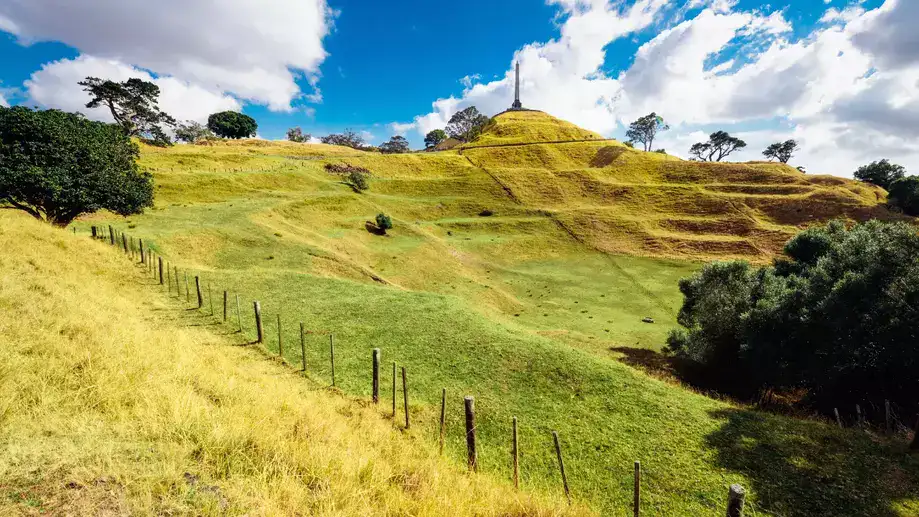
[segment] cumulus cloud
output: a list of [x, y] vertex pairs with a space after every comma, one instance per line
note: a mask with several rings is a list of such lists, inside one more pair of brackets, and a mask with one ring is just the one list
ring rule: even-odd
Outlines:
[[[794, 137], [805, 147], [797, 158], [812, 171], [848, 175], [861, 161], [889, 157], [919, 171], [919, 33], [910, 27], [912, 20], [919, 19], [919, 1], [888, 0], [879, 8], [867, 11], [855, 5], [841, 11], [830, 7], [813, 33], [798, 39], [781, 11], [745, 11], [736, 9], [736, 2], [721, 0], [694, 0], [686, 6], [703, 9], [687, 19], [668, 20], [667, 26], [638, 49], [629, 68], [614, 76], [604, 73], [605, 49], [612, 41], [645, 29], [662, 16], [665, 2], [639, 1], [627, 9], [603, 0], [550, 0], [562, 10], [559, 39], [523, 46], [514, 56], [522, 65], [522, 101], [526, 107], [540, 109], [606, 135], [614, 135], [632, 120], [653, 111], [663, 115], [673, 128], [660, 142], [676, 155], [684, 155], [691, 144], [703, 140], [713, 125], [744, 135], [750, 145], [737, 159], [761, 159], [761, 150], [770, 143]], [[432, 112], [414, 118], [415, 128], [421, 133], [444, 125], [451, 114], [471, 104], [490, 115], [507, 109], [512, 98], [513, 60], [504, 78], [486, 83], [469, 83], [461, 96], [435, 100]]]
[[9, 104], [2, 93], [0, 93], [0, 107], [7, 107], [10, 105]]
[[204, 123], [209, 114], [220, 111], [241, 109], [239, 101], [229, 95], [208, 90], [198, 85], [188, 83], [173, 77], [154, 78], [147, 72], [117, 61], [88, 56], [81, 56], [75, 59], [65, 59], [45, 64], [24, 83], [26, 93], [31, 101], [45, 107], [82, 112], [92, 119], [107, 122], [113, 122], [110, 112], [104, 108], [86, 109], [85, 104], [90, 101], [90, 96], [77, 83], [88, 76], [101, 77], [117, 81], [124, 81], [133, 77], [155, 82], [160, 88], [159, 107], [180, 121], [192, 120]]
[[409, 123], [401, 123], [395, 122], [388, 125], [389, 129], [392, 131], [394, 135], [399, 135], [403, 136], [411, 130], [416, 128], [416, 123], [413, 122]]
[[74, 47], [86, 55], [134, 66], [212, 91], [229, 92], [241, 99], [267, 105], [271, 110], [287, 111], [292, 109], [292, 103], [302, 95], [296, 79], [304, 76], [312, 88], [308, 100], [317, 101], [321, 99], [317, 86], [320, 65], [326, 56], [322, 41], [329, 32], [334, 14], [323, 0], [201, 0], [197, 1], [165, 0], [154, 2], [95, 0], [11, 0], [0, 3], [0, 30], [14, 34], [23, 45], [39, 41], [59, 41]]

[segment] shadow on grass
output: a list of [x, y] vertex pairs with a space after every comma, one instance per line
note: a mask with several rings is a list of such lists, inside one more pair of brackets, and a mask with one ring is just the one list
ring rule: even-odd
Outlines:
[[[725, 421], [720, 429], [705, 437], [707, 445], [716, 452], [715, 459], [717, 466], [746, 475], [750, 481], [757, 510], [785, 516], [858, 516], [891, 517], [904, 514], [916, 516], [919, 509], [919, 456], [908, 454], [906, 442], [882, 440], [858, 430], [842, 430], [820, 422], [793, 419], [742, 409], [724, 409], [709, 413], [713, 418]], [[896, 504], [909, 505], [907, 509], [894, 510]]]

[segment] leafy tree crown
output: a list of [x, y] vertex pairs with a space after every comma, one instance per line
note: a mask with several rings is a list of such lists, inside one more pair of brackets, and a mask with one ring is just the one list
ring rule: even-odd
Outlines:
[[208, 118], [207, 127], [217, 135], [224, 138], [238, 139], [252, 137], [256, 135], [258, 126], [257, 122], [250, 116], [234, 111], [226, 111], [212, 114]]
[[887, 190], [894, 181], [905, 177], [906, 171], [904, 167], [900, 165], [892, 163], [887, 159], [883, 159], [867, 165], [862, 166], [858, 168], [854, 175], [856, 179], [879, 186]]
[[470, 142], [478, 138], [485, 126], [489, 123], [490, 118], [480, 113], [475, 106], [470, 106], [452, 115], [446, 128], [446, 133], [452, 138], [465, 142]]
[[92, 97], [86, 108], [106, 107], [127, 136], [148, 137], [157, 145], [166, 145], [172, 143], [163, 126], [174, 126], [176, 122], [173, 118], [159, 108], [157, 103], [160, 92], [159, 87], [154, 83], [137, 78], [131, 78], [124, 82], [117, 82], [88, 76], [84, 81], [77, 82]]
[[428, 150], [435, 147], [447, 139], [448, 137], [447, 133], [442, 129], [436, 129], [427, 133], [424, 140], [425, 146]]
[[651, 151], [655, 137], [658, 133], [669, 130], [669, 126], [667, 125], [662, 117], [653, 112], [631, 123], [626, 133], [629, 143], [633, 144], [637, 142], [642, 143], [645, 151]]

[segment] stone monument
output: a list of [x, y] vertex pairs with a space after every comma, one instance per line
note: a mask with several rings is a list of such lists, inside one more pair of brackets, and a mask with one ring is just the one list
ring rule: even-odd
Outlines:
[[515, 99], [510, 110], [524, 110], [524, 109], [520, 100], [520, 66], [518, 61], [516, 64], [516, 70], [515, 93]]

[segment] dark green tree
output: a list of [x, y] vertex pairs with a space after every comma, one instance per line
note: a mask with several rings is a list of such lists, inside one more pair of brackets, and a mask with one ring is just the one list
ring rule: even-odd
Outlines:
[[290, 141], [300, 143], [304, 143], [310, 141], [311, 135], [303, 132], [301, 128], [298, 125], [297, 127], [291, 128], [287, 132], [287, 139]]
[[893, 181], [890, 185], [888, 200], [889, 204], [902, 210], [905, 214], [913, 216], [919, 216], [919, 176], [910, 176]]
[[669, 126], [665, 122], [663, 118], [653, 112], [631, 123], [626, 133], [629, 143], [634, 144], [636, 141], [642, 143], [645, 151], [651, 151], [655, 137], [660, 132], [669, 130]]
[[33, 110], [19, 106], [10, 108], [0, 107], [0, 204], [24, 211], [36, 218], [58, 226], [67, 226], [75, 217], [103, 209], [122, 215], [136, 214], [153, 204], [153, 183], [150, 174], [139, 172], [136, 162], [140, 151], [119, 125], [88, 121], [82, 115], [54, 110]]
[[346, 129], [342, 134], [331, 134], [321, 138], [321, 143], [332, 145], [337, 145], [349, 147], [356, 149], [361, 149], [365, 147], [365, 141], [361, 135], [350, 129]]
[[448, 138], [447, 134], [444, 130], [440, 129], [436, 129], [427, 133], [424, 140], [425, 146], [427, 149], [431, 149], [435, 147], [441, 143]]
[[250, 116], [234, 111], [225, 111], [223, 112], [215, 113], [209, 116], [207, 125], [209, 129], [222, 138], [238, 139], [252, 137], [256, 135], [258, 126], [256, 121]]
[[385, 234], [387, 230], [394, 228], [390, 217], [384, 213], [381, 213], [376, 216], [376, 225], [383, 234]]
[[351, 170], [345, 180], [345, 183], [351, 187], [356, 193], [361, 193], [369, 189], [369, 184], [367, 180], [367, 174], [358, 170]]
[[470, 142], [478, 138], [485, 126], [489, 123], [490, 118], [480, 113], [475, 106], [471, 106], [454, 114], [450, 119], [446, 128], [446, 133], [452, 138], [465, 142]]
[[389, 141], [382, 144], [379, 147], [380, 152], [384, 154], [397, 154], [410, 152], [410, 147], [408, 141], [402, 136], [397, 135], [392, 137]]
[[861, 181], [871, 183], [887, 190], [894, 181], [905, 177], [906, 173], [906, 169], [900, 165], [891, 163], [888, 159], [883, 159], [867, 165], [859, 167], [854, 174], [855, 178]]
[[718, 131], [711, 134], [708, 142], [697, 143], [692, 146], [689, 153], [696, 159], [703, 161], [721, 161], [736, 150], [744, 148], [747, 144], [742, 140], [732, 136], [728, 133], [724, 131]]
[[800, 149], [800, 147], [796, 140], [790, 139], [783, 142], [775, 143], [768, 146], [762, 153], [769, 161], [776, 160], [782, 163], [787, 164], [793, 156], [796, 151]]
[[201, 140], [214, 137], [213, 132], [205, 126], [195, 121], [190, 120], [176, 125], [175, 134], [177, 140], [188, 143], [195, 143]]
[[107, 107], [118, 125], [119, 124], [126, 135], [134, 137], [147, 137], [158, 145], [168, 145], [172, 142], [163, 126], [175, 126], [175, 121], [171, 116], [160, 110], [157, 103], [160, 90], [156, 84], [137, 78], [133, 78], [121, 83], [94, 77], [89, 77], [78, 83], [92, 96], [91, 101], [86, 104], [86, 108]]

